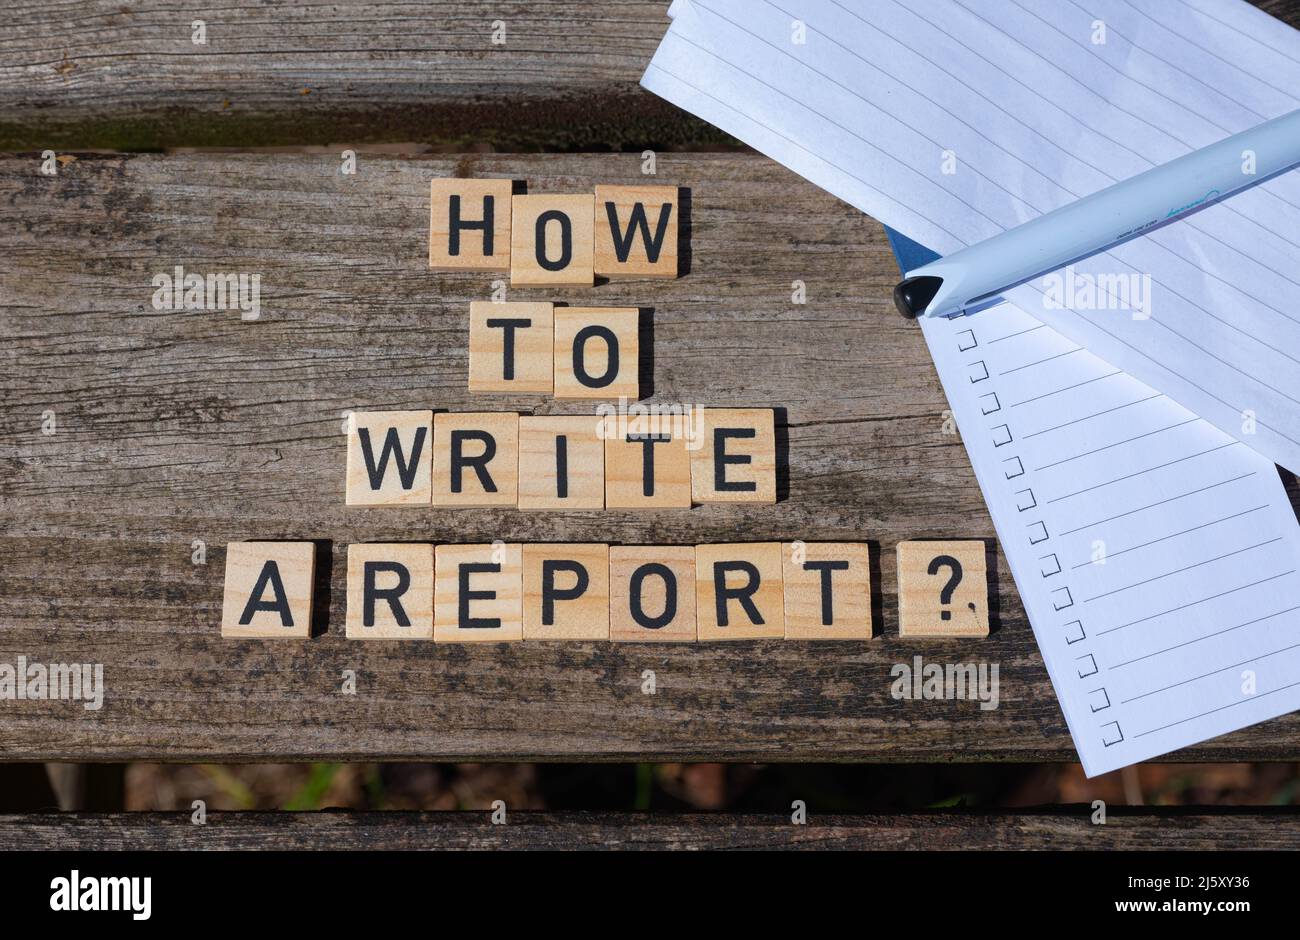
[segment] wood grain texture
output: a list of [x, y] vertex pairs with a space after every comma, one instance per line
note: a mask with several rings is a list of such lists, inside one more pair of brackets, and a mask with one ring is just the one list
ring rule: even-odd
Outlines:
[[[417, 142], [445, 149], [465, 149], [471, 144], [504, 150], [663, 149], [737, 143], [716, 129], [639, 88], [637, 82], [668, 26], [666, 0], [425, 0], [296, 5], [267, 0], [233, 0], [216, 8], [199, 0], [81, 0], [73, 5], [16, 0], [7, 5], [5, 28], [0, 33], [0, 150], [85, 149], [145, 150], [189, 146], [339, 145], [375, 142]], [[1293, 25], [1300, 22], [1300, 0], [1253, 0], [1261, 8]], [[207, 45], [193, 45], [191, 23], [198, 18], [208, 23]], [[493, 23], [505, 22], [506, 43], [492, 44]]]
[[[133, 150], [183, 146], [260, 146], [411, 141], [449, 148], [482, 143], [504, 150], [606, 149], [629, 150], [729, 141], [727, 136], [638, 87], [637, 81], [668, 25], [666, 0], [419, 0], [336, 4], [286, 4], [270, 0], [235, 0], [217, 7], [194, 0], [92, 0], [54, 7], [30, 0], [7, 5], [5, 28], [0, 33], [0, 150], [91, 148]], [[191, 24], [197, 19], [207, 22], [207, 45], [193, 44]], [[492, 43], [495, 21], [505, 22], [505, 43]]]
[[[777, 409], [779, 502], [663, 511], [553, 512], [343, 504], [346, 410], [517, 410], [526, 414], [590, 414], [591, 405], [532, 396], [472, 396], [466, 388], [469, 302], [490, 294], [488, 276], [427, 271], [428, 179], [453, 174], [529, 179], [531, 191], [589, 191], [595, 182], [637, 182], [641, 172], [635, 156], [481, 156], [364, 160], [356, 177], [340, 178], [331, 157], [274, 155], [83, 156], [48, 179], [29, 158], [0, 158], [0, 206], [18, 222], [0, 231], [0, 660], [104, 663], [105, 705], [93, 714], [76, 703], [6, 702], [0, 712], [0, 757], [13, 760], [483, 759], [881, 761], [1073, 760], [1074, 751], [1004, 561], [988, 544], [996, 629], [987, 640], [907, 642], [898, 639], [893, 545], [906, 537], [992, 538], [993, 528], [959, 438], [943, 433], [945, 402], [919, 330], [893, 312], [889, 297], [898, 273], [879, 225], [771, 162], [747, 155], [660, 155], [659, 179], [691, 189], [691, 273], [674, 281], [608, 283], [590, 291], [591, 304], [652, 307], [653, 339], [641, 351], [656, 401]], [[344, 638], [346, 545], [362, 541], [490, 542], [494, 540], [665, 544], [796, 539], [872, 542], [883, 635], [867, 643], [569, 644], [361, 644]], [[219, 633], [224, 544], [241, 539], [317, 540], [318, 635], [303, 642], [224, 641]], [[919, 653], [939, 661], [1000, 663], [1001, 707], [985, 713], [976, 702], [903, 702], [890, 698], [890, 667]], [[262, 318], [243, 322], [237, 311], [154, 311], [150, 279], [180, 262], [191, 270], [261, 272]], [[1185, 760], [1300, 758], [1300, 716], [1290, 715], [1178, 753]], [[339, 694], [343, 670], [356, 670], [357, 695]], [[642, 670], [656, 670], [658, 695], [642, 695]], [[791, 304], [792, 280], [807, 283], [808, 304]], [[55, 412], [57, 433], [40, 433], [45, 411]], [[196, 539], [206, 543], [206, 564], [192, 564]]]
[[0, 850], [357, 850], [636, 850], [776, 849], [831, 850], [1082, 850], [1089, 851], [1194, 850], [1292, 850], [1300, 848], [1300, 829], [1295, 812], [1273, 809], [1258, 811], [1219, 807], [1208, 810], [1111, 810], [1104, 826], [1090, 823], [1090, 806], [1072, 806], [1054, 812], [988, 813], [948, 811], [882, 816], [810, 816], [807, 825], [794, 825], [782, 816], [510, 812], [506, 825], [491, 825], [488, 812], [422, 812], [208, 813], [206, 826], [192, 825], [189, 813], [44, 814], [0, 816]]

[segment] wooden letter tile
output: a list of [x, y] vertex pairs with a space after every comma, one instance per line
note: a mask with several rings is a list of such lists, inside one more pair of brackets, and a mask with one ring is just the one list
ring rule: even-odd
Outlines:
[[551, 393], [553, 388], [554, 339], [553, 304], [546, 302], [517, 302], [499, 303], [475, 301], [470, 306], [469, 361], [469, 390], [474, 392]]
[[429, 504], [431, 499], [430, 473], [433, 438], [432, 411], [354, 412], [348, 418], [346, 501], [348, 506]]
[[434, 565], [433, 544], [355, 543], [348, 546], [346, 636], [351, 639], [433, 639], [433, 605]]
[[523, 548], [524, 617], [523, 634], [525, 641], [542, 640], [608, 640], [610, 632], [609, 613], [609, 546], [605, 544], [525, 544]]
[[594, 415], [582, 416], [519, 416], [519, 485], [518, 508], [522, 510], [555, 509], [600, 509], [604, 507], [605, 486], [604, 463], [604, 442], [600, 434], [601, 418]]
[[310, 542], [234, 542], [227, 545], [221, 633], [223, 637], [252, 638], [309, 638], [311, 631], [315, 545]]
[[986, 546], [982, 540], [948, 541], [904, 541], [897, 544], [899, 619], [899, 635], [906, 637], [986, 637], [989, 632], [989, 592], [986, 568]]
[[429, 265], [434, 270], [505, 271], [510, 270], [512, 197], [513, 184], [512, 180], [451, 178], [431, 180]]
[[593, 194], [575, 195], [538, 194], [514, 196], [512, 206], [510, 272], [511, 284], [517, 286], [592, 286], [594, 282], [594, 198]]
[[781, 543], [712, 544], [696, 546], [696, 572], [698, 637], [700, 641], [770, 638], [780, 638], [785, 636]]
[[639, 362], [639, 309], [633, 308], [557, 307], [554, 312], [554, 365], [555, 397], [565, 399], [637, 399], [640, 395]]
[[776, 451], [773, 409], [734, 409], [704, 408], [699, 445], [691, 454], [692, 491], [694, 500], [699, 503], [753, 502], [758, 503], [776, 503]]
[[676, 187], [599, 185], [595, 189], [595, 274], [608, 277], [650, 277], [675, 278], [678, 272], [678, 192]]
[[697, 638], [695, 548], [690, 546], [612, 546], [609, 551], [610, 563], [610, 639], [616, 642], [695, 642]]
[[644, 509], [689, 508], [691, 504], [690, 456], [681, 422], [669, 419], [657, 420], [649, 416], [636, 416], [604, 415], [606, 507], [612, 509]]
[[782, 545], [784, 597], [785, 635], [787, 639], [806, 639], [867, 640], [873, 637], [871, 581], [868, 544], [862, 543], [843, 543], [795, 542]]
[[435, 550], [435, 595], [434, 634], [435, 642], [509, 642], [522, 640], [522, 565], [520, 544], [438, 545]]
[[516, 506], [518, 477], [518, 415], [514, 413], [440, 413], [434, 415], [433, 506], [480, 507]]

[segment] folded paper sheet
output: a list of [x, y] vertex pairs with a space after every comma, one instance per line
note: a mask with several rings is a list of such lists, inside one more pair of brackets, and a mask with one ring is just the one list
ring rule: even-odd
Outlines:
[[[938, 0], [853, 3], [836, 0], [681, 0], [672, 27], [642, 81], [645, 86], [718, 125], [914, 240], [945, 255], [1111, 184], [1300, 106], [1300, 34], [1240, 0], [1195, 0], [1187, 6], [1151, 0], [1090, 0], [1086, 8], [1068, 0], [1007, 0], [991, 4]], [[1292, 471], [1300, 470], [1300, 172], [1294, 171], [1074, 267], [1079, 284], [1039, 280], [1011, 291], [1010, 298], [1034, 316]]]
[[[1137, 310], [1048, 309], [1039, 283], [1016, 290], [1008, 302], [971, 316], [921, 322], [1085, 769], [1092, 776], [1300, 708], [1300, 529], [1270, 459], [1300, 467], [1300, 364], [1300, 287], [1293, 280], [1300, 182], [1283, 177], [1079, 268], [1078, 273], [1151, 273], [1150, 301]], [[676, 0], [673, 25], [642, 81], [648, 88], [712, 122], [913, 239], [895, 242], [908, 268], [928, 260], [916, 241], [947, 253], [1178, 154], [1298, 106], [1275, 86], [1300, 88], [1300, 43], [1291, 31], [1243, 4], [1199, 1], [1167, 28], [1163, 4], [1008, 1], [975, 9], [953, 2], [849, 4], [828, 0]], [[1251, 77], [1230, 63], [1234, 55], [1263, 77]], [[1102, 20], [1106, 41], [1092, 44]]]

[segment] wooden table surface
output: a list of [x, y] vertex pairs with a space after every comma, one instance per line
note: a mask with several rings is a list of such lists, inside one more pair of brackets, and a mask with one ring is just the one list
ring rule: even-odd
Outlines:
[[[261, 1], [210, 14], [208, 50], [191, 51], [188, 11], [159, 3], [90, 5], [78, 25], [51, 25], [39, 4], [21, 4], [0, 40], [0, 146], [20, 151], [0, 159], [0, 662], [102, 662], [107, 696], [98, 713], [74, 703], [5, 702], [0, 710], [0, 759], [17, 760], [489, 759], [863, 761], [1071, 760], [1074, 751], [1005, 563], [992, 549], [997, 631], [986, 641], [901, 642], [897, 634], [893, 545], [905, 537], [990, 538], [994, 531], [958, 436], [943, 433], [945, 401], [919, 331], [894, 313], [888, 295], [898, 273], [878, 223], [755, 154], [659, 153], [655, 180], [691, 190], [690, 273], [674, 282], [635, 281], [581, 290], [511, 290], [510, 297], [653, 308], [652, 401], [777, 407], [787, 494], [775, 507], [698, 507], [692, 511], [565, 513], [344, 507], [342, 414], [349, 409], [517, 410], [523, 413], [589, 413], [591, 405], [467, 393], [468, 302], [489, 296], [491, 276], [431, 274], [425, 265], [429, 178], [451, 175], [512, 176], [535, 192], [588, 191], [598, 182], [643, 182], [639, 154], [361, 154], [356, 176], [339, 175], [339, 146], [308, 153], [77, 154], [52, 178], [38, 172], [43, 147], [229, 144], [235, 139], [194, 129], [233, 116], [291, 126], [293, 143], [376, 139], [381, 122], [409, 108], [433, 122], [389, 139], [457, 143], [438, 129], [453, 111], [464, 134], [492, 141], [494, 115], [509, 115], [522, 141], [557, 101], [623, 128], [621, 139], [575, 130], [574, 147], [652, 139], [699, 144], [709, 132], [631, 87], [665, 27], [662, 3], [505, 4], [516, 46], [493, 52], [482, 37], [500, 4], [410, 5], [418, 16], [380, 4], [313, 8], [313, 19]], [[485, 542], [490, 540], [682, 543], [793, 538], [872, 542], [884, 633], [869, 643], [754, 642], [668, 646], [591, 644], [452, 646], [347, 641], [343, 636], [345, 546], [355, 541]], [[307, 642], [225, 641], [218, 634], [225, 543], [242, 539], [318, 539], [323, 634]], [[262, 319], [243, 323], [236, 312], [153, 310], [151, 278], [180, 264], [190, 271], [261, 273]], [[893, 701], [890, 668], [913, 658], [999, 663], [1001, 704]], [[1300, 758], [1300, 719], [1290, 715], [1178, 753], [1175, 760]], [[656, 671], [658, 695], [640, 693], [644, 669]], [[614, 96], [631, 102], [615, 119], [600, 111]], [[343, 671], [356, 671], [357, 695], [339, 693]], [[157, 38], [160, 23], [178, 30], [175, 50]], [[792, 281], [806, 283], [807, 304], [792, 303]], [[191, 563], [194, 540], [206, 543], [206, 564]], [[42, 434], [43, 413], [54, 412], [57, 433]], [[1300, 21], [1292, 2], [1271, 7]]]

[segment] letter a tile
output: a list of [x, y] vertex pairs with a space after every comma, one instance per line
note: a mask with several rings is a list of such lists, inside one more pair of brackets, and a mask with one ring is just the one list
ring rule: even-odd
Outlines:
[[312, 542], [234, 542], [227, 545], [221, 633], [223, 637], [248, 638], [309, 638], [311, 633], [315, 546]]

